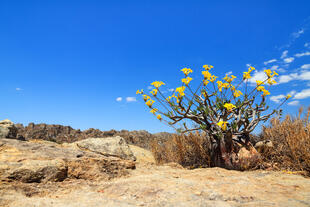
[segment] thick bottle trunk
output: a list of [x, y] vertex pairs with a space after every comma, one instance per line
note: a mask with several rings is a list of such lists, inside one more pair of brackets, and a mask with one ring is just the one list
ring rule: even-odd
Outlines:
[[259, 154], [250, 143], [247, 138], [242, 142], [238, 142], [232, 139], [232, 135], [226, 135], [226, 137], [217, 137], [214, 141], [211, 146], [211, 158], [213, 167], [220, 167], [228, 169], [237, 170], [241, 170], [249, 167], [256, 163], [259, 158]]

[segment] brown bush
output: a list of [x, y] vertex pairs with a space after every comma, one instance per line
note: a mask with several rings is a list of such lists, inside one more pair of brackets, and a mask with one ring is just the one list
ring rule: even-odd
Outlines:
[[162, 164], [172, 162], [178, 163], [184, 167], [192, 168], [203, 167], [210, 167], [211, 164], [209, 148], [210, 144], [203, 134], [198, 133], [180, 134], [173, 134], [170, 138], [165, 141], [160, 143], [155, 140], [151, 143], [151, 150], [154, 156], [157, 163]]
[[310, 107], [309, 107], [306, 114], [302, 117], [303, 111], [302, 107], [299, 111], [299, 114], [295, 117], [288, 115], [282, 121], [277, 118], [273, 118], [270, 122], [270, 126], [266, 127], [263, 127], [261, 138], [264, 140], [271, 140], [273, 144], [273, 148], [269, 149], [262, 153], [263, 157], [265, 163], [271, 163], [273, 168], [282, 170], [297, 171], [302, 171], [306, 175], [310, 176], [310, 124], [309, 119], [310, 111]]

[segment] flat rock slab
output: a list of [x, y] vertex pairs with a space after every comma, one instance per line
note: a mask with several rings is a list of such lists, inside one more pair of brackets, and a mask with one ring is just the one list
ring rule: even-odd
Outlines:
[[0, 180], [5, 181], [19, 181], [27, 183], [37, 182], [62, 181], [67, 178], [72, 178], [92, 180], [101, 179], [109, 179], [128, 174], [128, 169], [135, 169], [135, 163], [130, 160], [125, 160], [115, 156], [111, 157], [94, 152], [77, 148], [73, 146], [63, 146], [52, 142], [35, 140], [31, 141], [22, 141], [11, 139], [0, 139]]
[[138, 165], [136, 170], [130, 171], [130, 175], [125, 177], [117, 178], [107, 181], [102, 180], [97, 182], [93, 182], [85, 180], [66, 180], [62, 182], [50, 183], [45, 183], [17, 184], [12, 187], [3, 183], [0, 189], [0, 205], [11, 207], [19, 206], [20, 207], [89, 207], [107, 207], [122, 206], [127, 207], [138, 206], [196, 207], [237, 207], [241, 206], [252, 207], [272, 206], [277, 207], [303, 207], [310, 206], [310, 179], [297, 175], [286, 174], [281, 172], [263, 171], [242, 172], [225, 170], [220, 168], [199, 169], [191, 170], [184, 169], [176, 164], [172, 164], [164, 166], [158, 166], [151, 164], [146, 165]]

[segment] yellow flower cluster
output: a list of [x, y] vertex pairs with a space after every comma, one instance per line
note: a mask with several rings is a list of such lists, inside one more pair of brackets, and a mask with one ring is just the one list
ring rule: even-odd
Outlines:
[[176, 90], [174, 90], [180, 94], [177, 96], [181, 97], [185, 96], [185, 93], [184, 92], [186, 87], [185, 86], [181, 86], [181, 87], [176, 88]]
[[188, 74], [193, 72], [192, 69], [188, 68], [184, 68], [180, 70], [186, 75], [184, 76], [188, 76]]
[[227, 82], [230, 83], [237, 77], [233, 75], [230, 76], [232, 77], [228, 77], [227, 73], [226, 75], [223, 79]]
[[205, 70], [209, 70], [213, 68], [213, 66], [211, 65], [203, 65], [203, 67]]
[[161, 85], [166, 85], [161, 81], [156, 81], [150, 84], [154, 86], [154, 87], [158, 89]]
[[182, 81], [185, 85], [188, 85], [192, 80], [192, 78], [190, 77], [185, 77], [187, 78], [183, 78]]
[[229, 103], [225, 103], [224, 106], [228, 111], [230, 111], [234, 108], [235, 108], [237, 107], [233, 104]]
[[157, 89], [153, 89], [150, 93], [154, 96], [156, 96], [158, 91]]
[[216, 124], [221, 127], [222, 130], [226, 131], [227, 129], [227, 123], [229, 122], [225, 121], [220, 121]]
[[249, 67], [248, 70], [248, 72], [242, 72], [244, 73], [243, 76], [244, 81], [246, 79], [250, 79], [251, 77], [250, 73], [254, 70], [256, 69], [253, 67]]

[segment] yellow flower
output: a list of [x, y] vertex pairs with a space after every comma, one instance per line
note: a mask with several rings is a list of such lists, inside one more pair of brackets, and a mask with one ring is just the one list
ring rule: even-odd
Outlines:
[[206, 86], [209, 82], [208, 80], [203, 80], [203, 84]]
[[150, 109], [155, 101], [153, 100], [148, 100], [146, 103], [146, 105], [150, 107]]
[[243, 79], [250, 79], [251, 77], [250, 72], [243, 72], [244, 74], [243, 75]]
[[267, 78], [271, 78], [272, 77], [271, 73], [272, 75], [272, 72], [269, 68], [268, 70], [264, 70], [265, 74], [269, 77]]
[[249, 73], [253, 71], [254, 69], [255, 71], [255, 68], [251, 66], [248, 68], [248, 71]]
[[271, 85], [278, 83], [276, 81], [272, 79], [268, 79], [267, 82], [270, 86]]
[[286, 99], [288, 99], [292, 97], [293, 96], [289, 94], [289, 95], [286, 96]]
[[214, 75], [212, 75], [209, 79], [210, 82], [214, 82], [218, 77]]
[[223, 83], [222, 86], [227, 89], [231, 86], [230, 85], [229, 83]]
[[169, 95], [166, 99], [169, 103], [172, 97], [170, 96]]
[[150, 112], [154, 114], [155, 116], [155, 114], [158, 110], [159, 109], [153, 108]]
[[230, 111], [234, 108], [236, 108], [236, 106], [230, 103], [225, 103], [224, 106], [228, 111]]
[[159, 113], [157, 116], [157, 120], [158, 118], [161, 122], [162, 118], [160, 114]]
[[238, 90], [234, 92], [234, 97], [236, 97], [236, 98], [244, 94], [239, 90]]
[[233, 75], [232, 74], [230, 79], [230, 76], [229, 78], [227, 74], [224, 79], [223, 77], [223, 79], [227, 82], [230, 83], [237, 77]]
[[188, 85], [192, 80], [192, 78], [190, 77], [186, 77], [188, 78], [183, 78], [182, 81], [185, 85]]
[[271, 95], [270, 94], [270, 92], [269, 91], [264, 89], [263, 92], [263, 96]]
[[187, 76], [188, 74], [193, 72], [192, 69], [188, 68], [184, 68], [180, 70]]
[[257, 89], [257, 91], [264, 91], [265, 90], [264, 86], [259, 86], [255, 89]]
[[219, 91], [222, 92], [223, 85], [222, 81], [217, 81]]
[[145, 102], [146, 101], [151, 98], [147, 95], [142, 95]]
[[235, 86], [231, 85], [231, 87], [230, 87], [232, 91], [235, 91], [236, 90]]
[[136, 93], [137, 94], [143, 94], [143, 89], [140, 90], [142, 91], [137, 90]]
[[153, 89], [150, 93], [154, 96], [156, 96], [158, 91], [157, 89]]
[[257, 86], [263, 85], [263, 81], [257, 80], [256, 79]]
[[176, 88], [176, 90], [174, 91], [178, 92], [180, 97], [185, 96], [184, 89], [185, 91], [185, 86], [183, 86]]
[[226, 131], [227, 129], [227, 123], [229, 122], [225, 121], [220, 121], [216, 124], [221, 127], [222, 130]]
[[166, 85], [161, 81], [156, 81], [150, 84], [152, 85], [156, 88], [158, 88], [162, 85]]
[[204, 79], [210, 79], [212, 75], [211, 74], [209, 71], [202, 71], [202, 75], [204, 76]]
[[203, 67], [205, 70], [209, 70], [213, 68], [213, 66], [211, 65], [203, 65]]
[[275, 71], [273, 71], [273, 76], [278, 75], [276, 76], [280, 75]]

